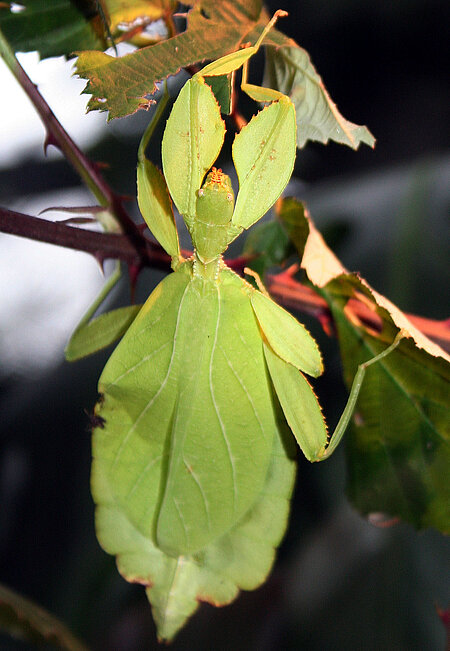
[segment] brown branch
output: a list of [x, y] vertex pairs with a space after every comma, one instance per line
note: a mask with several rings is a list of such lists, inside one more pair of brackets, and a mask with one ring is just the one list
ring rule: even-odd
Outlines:
[[123, 205], [121, 197], [115, 193], [100, 173], [99, 166], [89, 160], [72, 139], [58, 120], [37, 87], [31, 80], [15, 56], [3, 34], [0, 29], [0, 55], [34, 106], [45, 127], [47, 134], [44, 149], [49, 145], [53, 145], [60, 149], [64, 156], [72, 165], [83, 181], [91, 191], [102, 206], [107, 207], [125, 232], [139, 245], [140, 236], [136, 225], [128, 214]]
[[97, 232], [70, 226], [66, 224], [50, 221], [6, 209], [0, 207], [0, 231], [6, 233], [82, 251], [91, 254], [101, 263], [107, 259], [116, 259], [121, 260], [134, 267], [145, 266], [170, 271], [170, 258], [159, 245], [148, 240], [140, 235], [139, 246], [128, 235]]
[[[170, 258], [159, 245], [144, 238], [139, 231], [139, 246], [136, 246], [135, 240], [126, 235], [104, 233], [73, 227], [63, 223], [54, 222], [12, 211], [0, 207], [0, 232], [28, 238], [86, 252], [94, 256], [101, 262], [107, 259], [120, 259], [134, 268], [147, 267], [170, 271]], [[324, 299], [316, 294], [312, 288], [303, 285], [285, 272], [277, 275], [269, 275], [266, 281], [269, 292], [285, 307], [301, 311], [319, 319], [322, 323], [331, 317], [328, 307]], [[406, 314], [411, 322], [421, 331], [445, 350], [450, 351], [450, 322], [433, 320], [410, 314]], [[362, 301], [352, 300], [352, 310], [359, 320], [373, 329], [378, 329], [378, 318]], [[240, 274], [250, 259], [244, 257], [227, 260], [227, 264]], [[189, 256], [190, 252], [183, 251], [183, 255]]]

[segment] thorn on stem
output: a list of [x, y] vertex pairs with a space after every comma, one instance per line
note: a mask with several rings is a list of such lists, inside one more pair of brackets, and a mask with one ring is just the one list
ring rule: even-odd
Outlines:
[[47, 156], [47, 151], [49, 146], [53, 146], [61, 151], [63, 151], [62, 150], [59, 144], [53, 135], [53, 134], [47, 131], [45, 139], [43, 145], [44, 155]]
[[102, 251], [98, 251], [93, 254], [93, 255], [98, 264], [99, 264], [101, 272], [104, 277], [105, 274], [104, 265], [105, 261], [105, 257], [103, 252]]

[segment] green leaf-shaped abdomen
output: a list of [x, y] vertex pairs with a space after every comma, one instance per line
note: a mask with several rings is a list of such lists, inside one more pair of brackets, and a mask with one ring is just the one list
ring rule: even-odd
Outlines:
[[157, 545], [167, 553], [174, 556], [197, 552], [228, 531], [250, 508], [260, 493], [266, 477], [276, 425], [268, 376], [265, 366], [260, 332], [247, 294], [242, 291], [242, 281], [221, 274], [218, 283], [195, 278], [188, 288], [186, 302], [180, 323], [180, 331], [185, 337], [175, 412], [173, 418], [167, 479], [157, 525]]
[[181, 270], [167, 277], [154, 291], [110, 359], [100, 379], [99, 389], [103, 396], [96, 413], [106, 422], [94, 433], [93, 495], [97, 504], [114, 503], [135, 527], [165, 553], [175, 557], [199, 551], [224, 534], [240, 520], [259, 496], [266, 479], [273, 441], [277, 427], [258, 325], [247, 293], [242, 290], [242, 281], [236, 275], [220, 273], [218, 283], [191, 277], [189, 263]]

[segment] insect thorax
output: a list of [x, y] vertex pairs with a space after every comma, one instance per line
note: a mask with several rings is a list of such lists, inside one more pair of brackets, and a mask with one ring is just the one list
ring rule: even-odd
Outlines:
[[228, 244], [228, 230], [232, 218], [234, 207], [234, 196], [230, 178], [219, 169], [213, 168], [207, 176], [203, 186], [199, 189], [196, 204], [196, 214], [191, 233], [194, 245], [200, 259], [206, 262], [215, 258], [224, 252]]

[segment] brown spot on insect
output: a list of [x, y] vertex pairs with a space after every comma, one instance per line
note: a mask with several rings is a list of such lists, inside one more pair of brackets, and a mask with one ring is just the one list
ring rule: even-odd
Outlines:
[[89, 420], [89, 424], [87, 428], [87, 431], [91, 431], [97, 428], [104, 429], [105, 423], [106, 423], [105, 419], [100, 416], [94, 412], [90, 412], [86, 410], [85, 411], [86, 415], [87, 415]]

